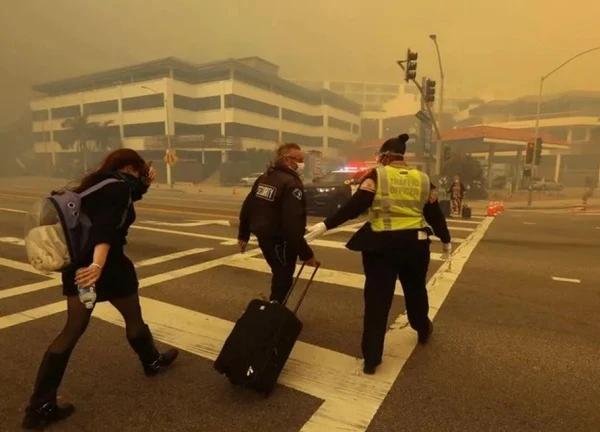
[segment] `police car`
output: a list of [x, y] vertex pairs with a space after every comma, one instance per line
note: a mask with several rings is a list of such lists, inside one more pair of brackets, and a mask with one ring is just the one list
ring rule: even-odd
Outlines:
[[367, 171], [368, 167], [345, 167], [339, 170], [336, 170], [315, 179], [310, 183], [304, 185], [308, 213], [323, 216], [328, 216], [333, 214], [348, 201], [358, 188], [358, 181]]

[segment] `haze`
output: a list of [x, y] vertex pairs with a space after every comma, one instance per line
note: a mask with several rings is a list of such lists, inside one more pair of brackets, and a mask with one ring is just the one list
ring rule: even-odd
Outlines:
[[[479, 96], [487, 98], [508, 98], [536, 92], [538, 77], [578, 51], [600, 45], [597, 27], [600, 14], [600, 3], [596, 0], [503, 0], [434, 0], [423, 2], [380, 0], [309, 0], [284, 2], [273, 0], [170, 0], [52, 0], [19, 0], [4, 3], [0, 24], [0, 47], [3, 65], [0, 75], [4, 102], [0, 108], [0, 126], [14, 120], [26, 110], [32, 84], [126, 65], [167, 56], [175, 56], [195, 62], [256, 55], [280, 65], [282, 75], [289, 78], [400, 81], [400, 72], [394, 61], [402, 57], [408, 47], [419, 52], [419, 75], [438, 76], [435, 49], [427, 35], [438, 34], [446, 71], [448, 92], [460, 96]], [[599, 89], [600, 52], [580, 59], [553, 78], [546, 88], [548, 93], [571, 89]]]

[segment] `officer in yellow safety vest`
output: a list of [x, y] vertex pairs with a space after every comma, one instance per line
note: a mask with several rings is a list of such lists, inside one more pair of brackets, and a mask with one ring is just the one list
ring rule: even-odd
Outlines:
[[373, 374], [382, 361], [385, 335], [388, 325], [388, 315], [394, 296], [396, 281], [400, 281], [403, 289], [409, 325], [418, 333], [418, 341], [423, 344], [427, 342], [433, 330], [433, 326], [428, 316], [429, 307], [426, 280], [430, 257], [429, 236], [435, 233], [443, 244], [443, 259], [448, 259], [451, 252], [451, 240], [445, 218], [438, 204], [435, 188], [426, 174], [405, 164], [404, 157], [408, 135], [403, 134], [385, 142], [379, 150], [379, 166], [369, 172], [361, 179], [359, 188], [346, 205], [341, 208], [331, 217], [309, 228], [305, 238], [310, 242], [327, 231], [337, 227], [369, 210], [368, 222], [359, 229], [346, 245], [348, 249], [361, 252], [365, 276], [364, 298], [365, 304], [362, 345], [365, 374]]

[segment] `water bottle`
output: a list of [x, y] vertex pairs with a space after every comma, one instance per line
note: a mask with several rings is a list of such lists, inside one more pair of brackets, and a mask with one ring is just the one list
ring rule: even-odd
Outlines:
[[87, 309], [93, 309], [97, 296], [95, 290], [95, 283], [90, 286], [86, 287], [77, 285], [80, 302], [81, 301]]
[[87, 309], [93, 309], [96, 299], [95, 285], [93, 285], [89, 287], [84, 287], [78, 286], [79, 298], [86, 308]]

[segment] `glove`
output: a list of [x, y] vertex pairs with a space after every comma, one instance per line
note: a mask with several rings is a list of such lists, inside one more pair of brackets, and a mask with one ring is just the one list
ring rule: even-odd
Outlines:
[[450, 243], [446, 243], [444, 244], [443, 245], [443, 251], [441, 255], [441, 257], [442, 261], [446, 261], [450, 258], [452, 250], [452, 244]]
[[325, 224], [321, 222], [312, 226], [312, 227], [308, 228], [307, 233], [304, 237], [307, 242], [310, 242], [314, 240], [322, 235], [327, 232], [327, 228]]

